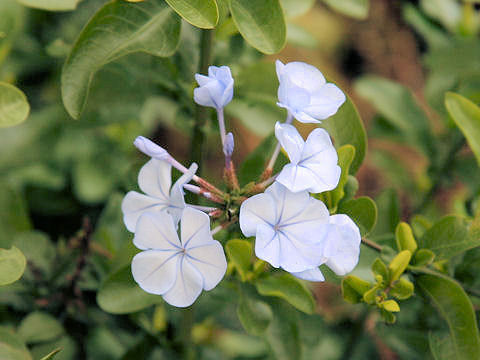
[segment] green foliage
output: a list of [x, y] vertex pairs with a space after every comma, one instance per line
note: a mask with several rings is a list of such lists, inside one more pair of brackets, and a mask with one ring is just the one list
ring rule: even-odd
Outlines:
[[225, 249], [230, 261], [238, 272], [242, 281], [246, 281], [248, 273], [251, 267], [252, 251], [252, 244], [246, 240], [232, 239], [227, 242]]
[[23, 341], [13, 332], [8, 329], [4, 327], [0, 327], [0, 358], [8, 360], [33, 360], [27, 349]]
[[166, 0], [167, 3], [181, 16], [187, 21], [196, 27], [210, 29], [215, 27], [218, 21], [218, 8], [215, 0], [196, 0], [192, 1], [182, 0]]
[[336, 114], [323, 121], [321, 127], [325, 128], [333, 139], [334, 139], [336, 148], [338, 148], [346, 144], [354, 145], [355, 150], [355, 156], [350, 168], [350, 174], [355, 174], [358, 170], [365, 156], [367, 149], [367, 141], [365, 129], [361, 118], [353, 102], [347, 97], [346, 101], [339, 109]]
[[284, 47], [286, 40], [286, 26], [283, 12], [278, 0], [230, 0], [230, 10], [234, 21], [239, 31], [248, 43], [260, 51], [267, 54], [272, 54], [278, 52]]
[[351, 17], [357, 19], [362, 20], [366, 19], [368, 15], [369, 9], [370, 0], [323, 0], [324, 4], [325, 3], [333, 9], [343, 14]]
[[63, 327], [57, 319], [47, 313], [41, 312], [32, 312], [26, 317], [21, 322], [18, 329], [18, 333], [27, 344], [43, 342], [54, 340], [64, 333]]
[[390, 276], [390, 281], [393, 282], [399, 279], [406, 269], [410, 261], [412, 254], [409, 250], [403, 250], [391, 261], [388, 267]]
[[56, 349], [51, 352], [45, 356], [40, 359], [41, 360], [50, 360], [55, 358], [58, 353], [63, 349], [59, 348], [57, 349]]
[[14, 246], [12, 246], [9, 250], [0, 248], [0, 285], [7, 285], [16, 281], [21, 277], [25, 270], [26, 264], [26, 260], [24, 255], [19, 249]]
[[451, 339], [451, 344], [455, 359], [472, 359], [480, 357], [480, 343], [479, 332], [473, 307], [468, 297], [458, 283], [451, 279], [441, 274], [425, 274], [420, 276], [417, 280], [418, 285], [430, 299], [432, 303], [437, 309], [448, 325]]
[[27, 119], [30, 109], [29, 104], [23, 92], [11, 84], [0, 82], [0, 128], [17, 125]]
[[397, 247], [398, 251], [409, 250], [413, 255], [418, 247], [411, 228], [408, 224], [404, 222], [400, 222], [396, 228], [395, 235]]
[[159, 296], [149, 294], [140, 289], [133, 279], [131, 272], [130, 265], [129, 265], [115, 272], [105, 279], [98, 291], [97, 298], [97, 302], [101, 309], [112, 314], [125, 314], [138, 311], [163, 301], [161, 297]]
[[315, 4], [315, 0], [280, 0], [281, 5], [287, 17], [295, 17], [300, 16], [308, 12], [314, 5]]
[[315, 302], [311, 293], [303, 283], [292, 275], [286, 273], [279, 276], [270, 276], [258, 279], [255, 283], [256, 288], [261, 295], [279, 297], [288, 302], [296, 308], [308, 314], [313, 313], [315, 306]]
[[359, 226], [361, 235], [365, 236], [371, 232], [375, 225], [377, 220], [377, 208], [375, 202], [370, 198], [365, 196], [361, 197], [341, 203], [337, 212], [346, 214], [351, 217], [358, 226]]
[[362, 300], [364, 295], [371, 287], [370, 283], [355, 276], [350, 275], [343, 278], [341, 285], [343, 298], [347, 301], [351, 303], [357, 303]]
[[480, 108], [474, 103], [461, 95], [453, 93], [447, 93], [445, 97], [445, 105], [450, 115], [467, 140], [470, 147], [475, 155], [478, 163], [480, 164]]
[[141, 51], [157, 56], [169, 56], [174, 53], [178, 45], [180, 30], [180, 21], [163, 1], [157, 0], [152, 0], [136, 4], [120, 1], [109, 3], [100, 9], [89, 22], [80, 34], [65, 63], [62, 73], [62, 96], [65, 107], [72, 117], [79, 118], [85, 106], [93, 77], [100, 68], [108, 63], [128, 54]]
[[273, 317], [273, 314], [270, 305], [253, 294], [252, 290], [244, 286], [241, 293], [240, 300], [237, 307], [237, 315], [242, 325], [247, 332], [248, 333], [257, 336], [263, 335], [268, 327]]
[[26, 6], [39, 9], [53, 11], [64, 11], [75, 10], [80, 0], [16, 0], [21, 4]]

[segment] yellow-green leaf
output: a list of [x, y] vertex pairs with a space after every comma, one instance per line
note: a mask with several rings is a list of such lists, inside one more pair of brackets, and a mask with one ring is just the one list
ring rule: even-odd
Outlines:
[[247, 277], [247, 274], [251, 267], [252, 249], [252, 245], [250, 242], [245, 240], [234, 239], [227, 242], [225, 249], [230, 261], [238, 272], [240, 276], [242, 281], [245, 281]]
[[213, 28], [217, 25], [219, 14], [217, 4], [215, 0], [165, 0], [172, 8], [174, 10], [188, 22], [197, 27], [209, 29]]
[[24, 255], [19, 249], [13, 246], [9, 249], [0, 249], [0, 285], [6, 285], [14, 282], [21, 277], [25, 270], [26, 264], [26, 260]]
[[30, 106], [24, 93], [16, 87], [10, 84], [4, 82], [0, 82], [0, 127], [7, 127], [16, 125], [26, 120], [30, 111]]
[[399, 279], [406, 269], [410, 261], [412, 255], [410, 251], [409, 250], [406, 250], [402, 251], [397, 255], [395, 257], [390, 263], [388, 267], [390, 272], [390, 278], [391, 282], [393, 282]]
[[409, 250], [413, 254], [416, 250], [418, 246], [413, 235], [411, 227], [405, 222], [400, 222], [396, 228], [395, 235], [396, 239], [397, 247], [399, 251], [405, 250]]

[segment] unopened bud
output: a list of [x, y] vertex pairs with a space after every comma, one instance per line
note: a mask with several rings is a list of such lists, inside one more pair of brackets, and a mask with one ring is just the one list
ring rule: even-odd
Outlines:
[[140, 151], [149, 156], [157, 159], [164, 160], [170, 156], [166, 150], [161, 147], [150, 140], [142, 136], [139, 136], [135, 139], [134, 144]]
[[223, 151], [226, 157], [231, 157], [232, 154], [234, 149], [234, 138], [232, 133], [230, 131], [225, 137], [225, 139], [223, 147]]

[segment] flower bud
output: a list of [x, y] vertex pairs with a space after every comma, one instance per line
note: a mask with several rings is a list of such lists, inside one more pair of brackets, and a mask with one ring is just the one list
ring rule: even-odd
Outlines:
[[134, 141], [134, 145], [142, 152], [150, 157], [162, 160], [166, 159], [170, 156], [166, 150], [161, 147], [150, 140], [142, 136], [138, 136]]
[[230, 68], [227, 66], [215, 67], [217, 66], [210, 66], [208, 70], [208, 77], [200, 74], [196, 74], [195, 78], [200, 87], [194, 88], [194, 101], [198, 104], [203, 106], [212, 107], [218, 110], [224, 107], [232, 100], [233, 94], [233, 87], [234, 81], [231, 74]]
[[230, 132], [226, 135], [225, 140], [223, 147], [223, 151], [226, 157], [231, 157], [232, 154], [234, 149], [234, 138], [232, 133]]

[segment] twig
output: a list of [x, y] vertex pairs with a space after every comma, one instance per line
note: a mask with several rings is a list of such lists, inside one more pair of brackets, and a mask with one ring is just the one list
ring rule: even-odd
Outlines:
[[363, 244], [364, 244], [370, 248], [378, 252], [381, 252], [382, 248], [382, 246], [366, 238], [362, 238], [361, 240]]

